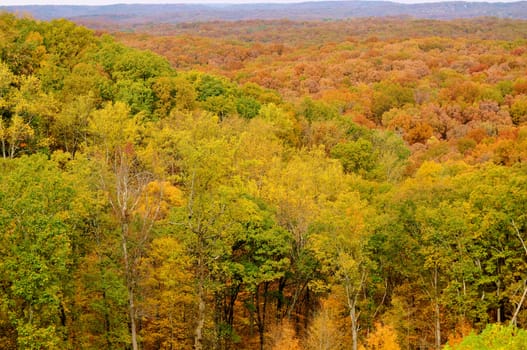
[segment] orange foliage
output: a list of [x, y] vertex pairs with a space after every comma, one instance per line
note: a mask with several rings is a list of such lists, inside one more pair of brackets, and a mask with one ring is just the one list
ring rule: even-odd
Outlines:
[[366, 349], [371, 350], [400, 350], [400, 347], [397, 341], [397, 335], [395, 329], [390, 325], [379, 323], [375, 323], [375, 330], [371, 333], [370, 333], [366, 339]]
[[270, 340], [272, 344], [271, 350], [301, 350], [302, 348], [300, 344], [300, 341], [295, 332], [294, 328], [290, 322], [285, 320], [280, 324], [275, 325], [270, 331]]
[[153, 217], [153, 219], [157, 220], [165, 218], [168, 214], [171, 208], [181, 206], [183, 203], [183, 194], [180, 189], [165, 181], [153, 181], [147, 185], [138, 205], [137, 212], [139, 214], [143, 217]]
[[454, 346], [458, 344], [462, 341], [464, 337], [468, 336], [473, 330], [473, 328], [469, 322], [465, 319], [461, 319], [448, 336], [448, 343], [450, 346]]

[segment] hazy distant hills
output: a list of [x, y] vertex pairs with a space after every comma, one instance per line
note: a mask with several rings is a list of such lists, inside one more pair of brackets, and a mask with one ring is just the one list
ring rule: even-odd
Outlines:
[[164, 4], [154, 5], [132, 4], [128, 5], [124, 4], [103, 6], [59, 6], [55, 5], [41, 6], [0, 6], [0, 10], [5, 10], [22, 14], [28, 14], [37, 19], [49, 20], [55, 18], [66, 18], [83, 24], [111, 22], [115, 24], [128, 25], [151, 23], [174, 23], [219, 20], [283, 19], [304, 20], [340, 19], [349, 18], [387, 16], [408, 16], [416, 18], [441, 19], [467, 18], [488, 16], [506, 18], [527, 19], [527, 1], [508, 3], [462, 2], [443, 2], [420, 4], [403, 4], [385, 1], [323, 1], [317, 2], [278, 4]]

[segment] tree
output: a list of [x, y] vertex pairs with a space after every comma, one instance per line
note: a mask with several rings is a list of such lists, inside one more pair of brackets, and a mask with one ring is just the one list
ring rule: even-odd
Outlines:
[[168, 116], [173, 108], [177, 108], [181, 110], [191, 110], [195, 108], [197, 95], [195, 90], [190, 81], [189, 81], [184, 77], [179, 76], [175, 77], [158, 77], [152, 87], [153, 90], [156, 96], [156, 100], [155, 104], [156, 108], [156, 112], [160, 117], [164, 117]]
[[402, 107], [406, 104], [414, 104], [414, 99], [413, 92], [410, 88], [402, 86], [400, 84], [387, 81], [383, 81], [374, 85], [374, 91], [371, 109], [374, 121], [378, 124], [380, 124], [382, 120], [383, 114], [393, 108], [398, 108]]
[[329, 283], [335, 283], [343, 288], [345, 301], [351, 324], [352, 344], [352, 349], [357, 350], [359, 343], [360, 316], [361, 312], [359, 306], [360, 298], [366, 286], [368, 270], [368, 259], [364, 251], [364, 246], [368, 237], [364, 221], [365, 217], [365, 205], [361, 202], [357, 193], [342, 193], [334, 202], [330, 202], [313, 228], [314, 232], [312, 247], [320, 261], [326, 274], [335, 278]]
[[280, 158], [274, 157], [267, 172], [262, 180], [262, 186], [259, 193], [264, 200], [276, 208], [276, 219], [279, 224], [291, 233], [292, 238], [290, 252], [290, 266], [287, 272], [280, 282], [278, 293], [280, 297], [277, 307], [278, 311], [284, 313], [286, 317], [299, 323], [301, 319], [305, 322], [302, 327], [306, 326], [306, 319], [301, 318], [301, 314], [314, 307], [310, 299], [312, 282], [320, 278], [320, 265], [309, 246], [311, 241], [310, 228], [329, 199], [338, 197], [338, 193], [344, 189], [345, 185], [340, 166], [336, 161], [325, 159], [322, 155], [323, 151], [319, 149], [308, 152], [303, 152], [286, 161], [281, 161]]
[[192, 261], [190, 256], [185, 252], [183, 244], [170, 233], [166, 233], [162, 236], [153, 239], [148, 254], [141, 262], [141, 273], [144, 277], [140, 282], [143, 298], [139, 305], [142, 315], [142, 324], [141, 335], [144, 348], [153, 348], [158, 347], [165, 348], [192, 347], [192, 325], [187, 322], [195, 317], [195, 298], [191, 265]]
[[30, 125], [24, 122], [23, 118], [17, 115], [13, 116], [10, 125], [6, 127], [3, 121], [0, 121], [0, 135], [2, 143], [2, 152], [3, 158], [14, 158], [17, 153], [19, 149], [27, 146], [27, 142], [34, 136], [34, 132]]
[[86, 146], [88, 135], [88, 131], [89, 117], [95, 108], [95, 102], [94, 98], [88, 95], [80, 95], [66, 105], [56, 119], [52, 129], [56, 139], [57, 146], [61, 147], [74, 158], [83, 145]]
[[[232, 262], [234, 284], [238, 283], [237, 288], [243, 287], [252, 297], [244, 302], [253, 319], [255, 313], [259, 337], [260, 349], [264, 350], [266, 328], [269, 303], [269, 299], [271, 284], [284, 277], [290, 263], [288, 255], [291, 242], [291, 234], [277, 225], [269, 210], [263, 203], [242, 197], [237, 202], [237, 207], [246, 207], [244, 215], [241, 213], [234, 216], [240, 221], [242, 226], [240, 231], [236, 236], [232, 249]], [[231, 297], [231, 304], [235, 301]]]
[[153, 193], [146, 191], [148, 184], [155, 180], [154, 174], [144, 168], [135, 150], [139, 127], [137, 116], [132, 117], [127, 106], [121, 103], [109, 104], [102, 110], [93, 112], [90, 122], [90, 127], [94, 140], [91, 150], [101, 163], [101, 189], [107, 194], [109, 203], [113, 211], [116, 228], [119, 234], [122, 257], [122, 267], [126, 285], [132, 349], [137, 350], [139, 346], [137, 323], [137, 293], [139, 273], [138, 266], [151, 239], [151, 232], [159, 212], [160, 199], [164, 191]]
[[182, 242], [192, 260], [192, 273], [195, 279], [195, 291], [196, 303], [194, 331], [194, 349], [199, 350], [214, 340], [206, 336], [208, 328], [206, 323], [210, 316], [208, 309], [210, 294], [221, 288], [221, 284], [216, 284], [214, 276], [222, 275], [222, 263], [229, 254], [232, 243], [233, 218], [229, 213], [236, 197], [236, 192], [231, 189], [231, 179], [229, 171], [233, 148], [229, 141], [222, 137], [217, 119], [207, 114], [176, 114], [173, 121], [167, 127], [172, 136], [173, 150], [178, 156], [177, 166], [181, 171], [179, 177], [186, 200], [185, 206], [173, 209], [174, 235]]
[[378, 322], [375, 326], [375, 331], [369, 334], [366, 340], [367, 345], [367, 349], [376, 350], [400, 350], [400, 347], [397, 341], [396, 333], [394, 328], [389, 325], [385, 325]]
[[340, 143], [331, 149], [331, 155], [341, 161], [345, 172], [349, 173], [353, 172], [364, 176], [374, 168], [376, 155], [373, 149], [373, 146], [370, 141], [361, 138], [358, 140], [344, 143]]
[[319, 309], [313, 318], [309, 327], [306, 342], [306, 348], [309, 350], [330, 350], [345, 349], [348, 342], [344, 329], [346, 328], [346, 324], [343, 320], [342, 312], [342, 306], [338, 297], [338, 293], [331, 293], [328, 297], [321, 300], [321, 304]]
[[78, 232], [75, 224], [74, 199], [77, 194], [72, 183], [65, 178], [55, 163], [39, 155], [12, 160], [4, 160], [1, 164], [2, 170], [0, 190], [0, 200], [1, 204], [0, 219], [2, 248], [0, 248], [3, 257], [0, 267], [2, 286], [0, 294], [0, 318], [3, 328], [14, 338], [5, 340], [7, 344], [29, 349], [67, 347], [68, 341], [67, 336], [72, 304], [73, 265], [73, 248]]
[[445, 350], [489, 350], [505, 348], [513, 350], [522, 349], [527, 341], [527, 333], [525, 330], [516, 328], [512, 326], [505, 326], [497, 324], [490, 324], [479, 334], [472, 333], [463, 339], [460, 344], [445, 347]]
[[250, 119], [255, 117], [259, 112], [261, 105], [258, 101], [251, 97], [242, 96], [236, 100], [236, 110], [240, 116], [246, 119]]
[[512, 120], [515, 125], [519, 125], [527, 121], [527, 96], [523, 95], [518, 95], [514, 100], [510, 108], [510, 112]]

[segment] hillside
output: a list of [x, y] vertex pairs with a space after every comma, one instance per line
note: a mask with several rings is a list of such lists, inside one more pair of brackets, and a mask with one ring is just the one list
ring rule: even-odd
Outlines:
[[21, 14], [29, 14], [37, 19], [49, 20], [56, 18], [66, 18], [95, 28], [109, 24], [123, 28], [129, 28], [150, 23], [168, 23], [201, 22], [219, 20], [223, 21], [288, 19], [293, 20], [331, 20], [351, 18], [397, 16], [432, 19], [448, 19], [482, 17], [491, 17], [523, 19], [527, 18], [527, 2], [522, 1], [509, 3], [467, 2], [460, 1], [417, 4], [404, 4], [386, 1], [323, 1], [299, 3], [279, 4], [206, 4], [193, 5], [187, 4], [141, 5], [75, 6], [0, 6], [0, 10], [4, 10]]

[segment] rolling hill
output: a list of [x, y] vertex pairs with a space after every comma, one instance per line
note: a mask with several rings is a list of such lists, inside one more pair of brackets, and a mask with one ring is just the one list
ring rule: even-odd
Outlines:
[[111, 22], [122, 27], [151, 23], [167, 23], [200, 22], [218, 20], [236, 21], [241, 20], [263, 19], [268, 20], [286, 18], [292, 20], [325, 20], [368, 17], [405, 16], [416, 18], [439, 19], [448, 19], [482, 17], [491, 17], [523, 19], [527, 18], [527, 1], [508, 3], [466, 2], [461, 1], [414, 4], [404, 4], [386, 1], [322, 1], [316, 2], [278, 4], [156, 4], [149, 5], [143, 4], [120, 4], [104, 6], [60, 6], [55, 5], [43, 6], [0, 6], [0, 10], [22, 14], [27, 14], [36, 19], [47, 20], [58, 18], [66, 18], [87, 25], [97, 27], [97, 23]]

